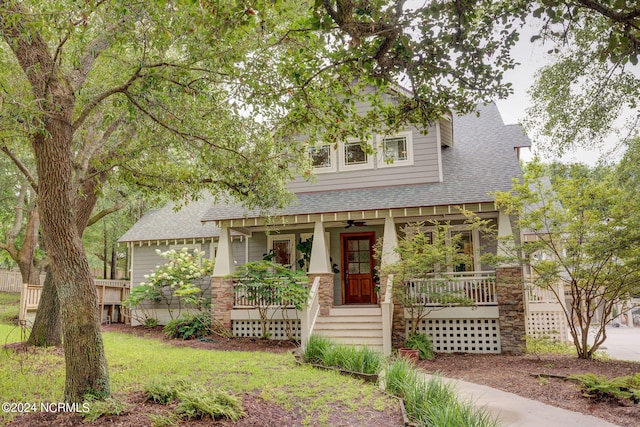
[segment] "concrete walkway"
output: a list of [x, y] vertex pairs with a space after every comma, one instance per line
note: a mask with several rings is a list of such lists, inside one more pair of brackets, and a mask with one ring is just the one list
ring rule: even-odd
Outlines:
[[[442, 378], [454, 386], [459, 397], [472, 402], [477, 406], [484, 407], [506, 427], [566, 427], [570, 426], [591, 427], [616, 427], [616, 425], [595, 417], [563, 409], [489, 387], [454, 379]], [[601, 349], [614, 359], [640, 362], [640, 328], [619, 328], [607, 327], [607, 339]], [[424, 374], [428, 378], [432, 375]]]
[[[508, 427], [566, 427], [570, 426], [591, 427], [615, 427], [616, 425], [595, 417], [563, 409], [489, 387], [452, 379], [442, 378], [453, 385], [460, 399], [471, 401], [477, 406], [485, 407], [494, 417], [498, 418], [501, 426]], [[430, 375], [425, 374], [428, 380]]]

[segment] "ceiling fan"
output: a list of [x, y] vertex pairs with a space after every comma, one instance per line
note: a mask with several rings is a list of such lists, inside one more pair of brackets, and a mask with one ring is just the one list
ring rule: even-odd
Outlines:
[[346, 223], [345, 229], [349, 228], [353, 226], [357, 226], [358, 227], [367, 225], [365, 221], [347, 220]]

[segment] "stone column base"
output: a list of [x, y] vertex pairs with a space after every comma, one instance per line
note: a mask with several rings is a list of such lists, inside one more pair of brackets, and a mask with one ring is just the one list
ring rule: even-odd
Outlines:
[[212, 296], [211, 305], [211, 310], [212, 322], [217, 322], [227, 330], [232, 331], [231, 313], [233, 309], [234, 299], [233, 284], [233, 280], [222, 277], [213, 277], [211, 280], [211, 292]]
[[334, 305], [334, 273], [310, 273], [308, 275], [311, 285], [317, 276], [320, 278], [319, 293], [320, 315], [326, 316]]
[[498, 301], [499, 320], [501, 339], [501, 349], [502, 353], [521, 354], [526, 344], [526, 325], [524, 295], [524, 288], [522, 270], [520, 267], [501, 267], [496, 269], [496, 289]]

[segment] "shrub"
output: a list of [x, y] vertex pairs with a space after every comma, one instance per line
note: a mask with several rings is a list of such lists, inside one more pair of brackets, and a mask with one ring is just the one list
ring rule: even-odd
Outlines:
[[163, 329], [163, 331], [168, 338], [179, 338], [185, 340], [198, 338], [209, 335], [211, 332], [211, 316], [209, 312], [202, 312], [192, 315], [184, 315], [177, 319], [171, 320]]
[[193, 389], [180, 393], [179, 397], [180, 401], [176, 409], [176, 413], [184, 419], [202, 419], [208, 417], [215, 420], [222, 418], [227, 418], [233, 421], [237, 421], [244, 416], [244, 412], [238, 398], [222, 392], [207, 394], [200, 390]]
[[87, 421], [94, 421], [104, 415], [120, 415], [126, 412], [128, 408], [125, 403], [113, 398], [108, 398], [104, 400], [89, 400], [89, 410], [81, 415]]
[[403, 347], [419, 350], [419, 358], [423, 360], [433, 360], [435, 356], [433, 351], [432, 342], [429, 336], [425, 334], [416, 333], [410, 335], [405, 342]]
[[593, 398], [599, 400], [624, 400], [629, 399], [636, 403], [640, 403], [640, 373], [630, 376], [625, 376], [608, 379], [603, 376], [599, 376], [592, 373], [578, 374], [568, 376], [567, 378], [581, 383], [585, 397]]
[[146, 397], [147, 401], [151, 401], [157, 403], [166, 404], [178, 398], [180, 391], [188, 388], [188, 384], [186, 380], [182, 379], [171, 381], [164, 379], [155, 379], [143, 388], [143, 393]]

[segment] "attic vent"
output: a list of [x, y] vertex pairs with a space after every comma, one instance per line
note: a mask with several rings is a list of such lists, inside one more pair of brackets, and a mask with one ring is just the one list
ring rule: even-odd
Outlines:
[[438, 133], [441, 145], [449, 147], [453, 146], [453, 128], [451, 119], [444, 118], [437, 122], [438, 129]]

